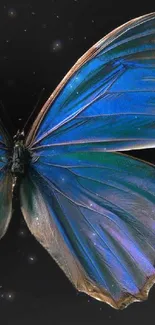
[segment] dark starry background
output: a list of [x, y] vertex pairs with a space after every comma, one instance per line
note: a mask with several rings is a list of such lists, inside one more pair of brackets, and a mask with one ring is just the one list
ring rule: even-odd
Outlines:
[[[155, 4], [146, 0], [144, 5], [139, 1], [129, 1], [101, 0], [61, 0], [41, 1], [35, 2], [29, 1], [0, 1], [0, 98], [1, 104], [0, 113], [12, 135], [20, 127], [22, 127], [36, 104], [41, 90], [45, 88], [42, 98], [35, 113], [36, 115], [47, 98], [78, 58], [97, 41], [114, 28], [133, 18], [155, 10]], [[122, 311], [116, 311], [109, 306], [94, 300], [83, 294], [78, 294], [52, 259], [30, 234], [20, 212], [18, 198], [15, 203], [15, 209], [11, 223], [7, 233], [0, 243], [0, 325], [56, 325], [67, 324], [75, 325], [124, 324], [146, 324], [154, 318], [155, 294], [155, 289], [151, 290], [148, 301], [140, 304], [136, 303]], [[155, 163], [154, 150], [144, 150], [132, 154]], [[7, 114], [12, 122], [8, 121]]]

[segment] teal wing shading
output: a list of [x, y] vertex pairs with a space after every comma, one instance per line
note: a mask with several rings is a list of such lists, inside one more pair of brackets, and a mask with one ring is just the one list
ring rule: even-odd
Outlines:
[[82, 56], [64, 78], [45, 104], [33, 125], [27, 138], [26, 145], [31, 147], [33, 143], [34, 150], [40, 146], [51, 147], [56, 151], [71, 150], [75, 152], [88, 151], [93, 147], [95, 151], [113, 151], [155, 147], [155, 12], [147, 15], [134, 19], [113, 31], [102, 39]]
[[0, 238], [2, 238], [6, 232], [7, 229], [12, 215], [12, 176], [8, 166], [9, 160], [9, 155], [11, 151], [10, 150], [12, 146], [12, 142], [4, 128], [1, 121], [0, 122]]
[[55, 156], [50, 156], [46, 151], [37, 159], [32, 162], [28, 173], [22, 181], [20, 191], [21, 206], [24, 217], [31, 232], [45, 248], [58, 264], [76, 288], [99, 300], [106, 302], [115, 308], [123, 308], [132, 302], [146, 299], [150, 288], [155, 281], [155, 167], [139, 160], [117, 153], [88, 153], [68, 153]]

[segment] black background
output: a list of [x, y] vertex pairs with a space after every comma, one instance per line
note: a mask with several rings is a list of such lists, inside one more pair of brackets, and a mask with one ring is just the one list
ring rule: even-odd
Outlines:
[[[154, 11], [155, 6], [154, 2], [126, 1], [70, 0], [40, 1], [36, 2], [32, 1], [14, 1], [0, 2], [0, 97], [1, 103], [0, 114], [5, 120], [5, 124], [12, 135], [16, 132], [18, 128], [23, 126], [33, 109], [36, 103], [42, 88], [45, 88], [42, 98], [35, 112], [35, 116], [47, 98], [78, 58], [99, 39], [116, 27], [135, 17]], [[15, 209], [11, 223], [7, 233], [0, 243], [0, 325], [36, 325], [52, 325], [69, 324], [75, 325], [124, 324], [148, 324], [154, 319], [155, 303], [155, 289], [151, 290], [148, 301], [134, 304], [122, 311], [116, 311], [109, 306], [94, 300], [83, 294], [78, 294], [62, 272], [45, 250], [39, 245], [29, 232], [23, 220], [19, 207], [19, 202], [17, 198], [15, 205]], [[131, 153], [136, 156], [155, 163], [154, 150], [144, 150]], [[7, 114], [12, 122], [8, 121]]]

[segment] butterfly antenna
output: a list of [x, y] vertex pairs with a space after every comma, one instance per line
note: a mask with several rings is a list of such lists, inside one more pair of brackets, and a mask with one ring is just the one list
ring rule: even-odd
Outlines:
[[45, 90], [45, 88], [42, 88], [41, 92], [40, 93], [37, 101], [33, 109], [26, 122], [23, 128], [23, 130], [24, 130], [31, 118], [38, 106], [41, 100], [43, 94]]

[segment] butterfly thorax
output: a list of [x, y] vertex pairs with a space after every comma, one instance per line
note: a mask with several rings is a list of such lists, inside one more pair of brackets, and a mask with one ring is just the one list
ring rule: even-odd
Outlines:
[[13, 174], [13, 175], [17, 176], [25, 173], [26, 167], [28, 164], [30, 157], [29, 153], [27, 149], [24, 144], [24, 134], [19, 132], [17, 132], [17, 134], [14, 138], [14, 143], [12, 157], [11, 171]]

